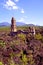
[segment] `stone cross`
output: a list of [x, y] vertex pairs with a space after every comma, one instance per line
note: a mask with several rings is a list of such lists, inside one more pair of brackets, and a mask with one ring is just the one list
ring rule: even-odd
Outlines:
[[11, 22], [11, 32], [16, 32], [17, 31], [16, 28], [16, 19], [15, 21], [14, 17], [12, 17]]

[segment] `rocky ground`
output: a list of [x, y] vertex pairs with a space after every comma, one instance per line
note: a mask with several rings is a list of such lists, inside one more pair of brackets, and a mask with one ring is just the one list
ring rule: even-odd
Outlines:
[[23, 34], [21, 33], [14, 36], [9, 36], [8, 33], [4, 32], [0, 32], [0, 65], [43, 65], [43, 38], [42, 40], [43, 36], [38, 33], [38, 34], [34, 36], [35, 35], [29, 34]]

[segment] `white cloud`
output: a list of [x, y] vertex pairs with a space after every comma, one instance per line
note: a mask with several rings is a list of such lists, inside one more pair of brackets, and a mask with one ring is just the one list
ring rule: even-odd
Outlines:
[[18, 9], [18, 6], [13, 6], [13, 9]]
[[25, 20], [24, 18], [21, 18], [17, 21], [22, 22], [26, 21]]
[[6, 7], [8, 9], [18, 9], [18, 7], [15, 2], [14, 2], [11, 0], [7, 0], [5, 4], [4, 3], [4, 7]]
[[9, 0], [5, 3], [9, 6], [15, 6], [16, 5], [13, 1]]
[[24, 14], [24, 9], [21, 9], [21, 13]]
[[19, 2], [19, 0], [15, 0], [15, 2]]

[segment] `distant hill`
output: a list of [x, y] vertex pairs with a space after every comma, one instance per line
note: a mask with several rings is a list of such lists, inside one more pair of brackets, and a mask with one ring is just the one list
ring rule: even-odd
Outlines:
[[[10, 26], [10, 23], [6, 22], [2, 22], [1, 24], [0, 22], [0, 26]], [[17, 27], [18, 26], [22, 26], [27, 24], [20, 22], [16, 22]]]
[[0, 22], [0, 26], [9, 26], [11, 25], [7, 22], [2, 22], [1, 24]]
[[[28, 24], [20, 22], [16, 22], [16, 25], [19, 26], [36, 26], [33, 24]], [[3, 26], [10, 26], [11, 24], [7, 22], [2, 22], [1, 24], [0, 22], [0, 27]]]
[[36, 26], [33, 24], [26, 24], [26, 26]]

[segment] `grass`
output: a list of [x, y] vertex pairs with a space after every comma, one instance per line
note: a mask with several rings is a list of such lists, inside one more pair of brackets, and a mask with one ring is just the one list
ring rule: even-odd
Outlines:
[[[8, 26], [3, 26], [5, 27], [0, 27], [0, 31], [10, 31], [10, 27]], [[17, 30], [27, 30], [29, 26], [17, 26]], [[43, 28], [43, 26], [41, 27], [42, 26], [38, 27], [40, 26], [35, 26], [35, 29], [37, 29], [41, 28], [39, 29]]]
[[[11, 30], [10, 27], [6, 26], [2, 27], [0, 27], [0, 31], [3, 32], [9, 32]], [[29, 26], [17, 26], [17, 30], [26, 30], [28, 27]]]
[[10, 29], [10, 27], [6, 27], [8, 26], [4, 27], [0, 27], [0, 31], [9, 31]]

